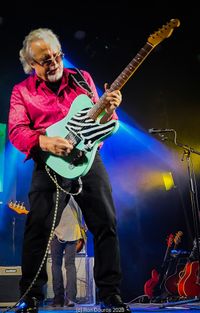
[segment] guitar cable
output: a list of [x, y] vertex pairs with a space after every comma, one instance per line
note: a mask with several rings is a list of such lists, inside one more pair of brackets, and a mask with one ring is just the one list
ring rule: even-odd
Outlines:
[[79, 186], [78, 191], [74, 193], [70, 193], [70, 192], [65, 190], [58, 184], [57, 179], [55, 172], [53, 173], [53, 177], [50, 173], [50, 169], [49, 169], [46, 164], [45, 169], [46, 171], [49, 176], [56, 186], [56, 192], [55, 209], [53, 218], [52, 225], [48, 241], [46, 249], [43, 258], [36, 274], [30, 285], [24, 293], [17, 302], [13, 305], [2, 311], [2, 313], [4, 313], [8, 312], [14, 308], [22, 301], [32, 288], [37, 279], [46, 260], [49, 252], [50, 246], [50, 244], [53, 238], [57, 214], [58, 210], [59, 200], [59, 190], [60, 190], [65, 193], [73, 196], [76, 195], [78, 195], [82, 190], [82, 181], [80, 177], [78, 178]]

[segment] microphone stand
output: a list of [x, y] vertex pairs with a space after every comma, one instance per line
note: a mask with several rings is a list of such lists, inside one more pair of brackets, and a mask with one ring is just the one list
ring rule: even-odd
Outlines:
[[[191, 156], [192, 153], [199, 155], [200, 155], [200, 152], [187, 145], [177, 142], [177, 134], [175, 130], [174, 129], [170, 129], [169, 131], [174, 133], [174, 139], [173, 141], [175, 145], [183, 149], [183, 154], [182, 161], [186, 160], [187, 166], [188, 175], [189, 183], [189, 189], [191, 204], [193, 221], [194, 231], [196, 242], [197, 252], [199, 264], [200, 264], [200, 246], [199, 241], [200, 235], [199, 237], [200, 231], [200, 221], [199, 210], [198, 191], [196, 182], [196, 178], [194, 170], [192, 161]], [[175, 306], [178, 304], [185, 304], [193, 302], [198, 302], [200, 299], [198, 295], [194, 299], [172, 302], [165, 303], [158, 308], [165, 308], [171, 306]], [[164, 134], [159, 134], [161, 138], [161, 140], [169, 140], [168, 137], [163, 135]], [[197, 280], [199, 283], [199, 276], [200, 274], [198, 270], [198, 280]]]

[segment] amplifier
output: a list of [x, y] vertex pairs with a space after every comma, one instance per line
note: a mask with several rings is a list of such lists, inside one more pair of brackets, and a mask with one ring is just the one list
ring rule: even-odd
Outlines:
[[6, 267], [0, 267], [0, 306], [3, 307], [11, 306], [15, 304], [19, 299], [20, 298], [19, 285], [19, 281], [21, 277], [21, 267], [19, 266], [8, 266]]
[[[94, 281], [93, 276], [93, 272], [94, 258], [92, 257], [82, 256], [77, 255], [75, 261], [77, 273], [77, 303], [80, 303], [95, 304], [96, 300], [96, 290]], [[46, 300], [53, 299], [54, 296], [52, 282], [52, 276], [51, 265], [52, 261], [51, 257], [48, 257], [47, 261], [47, 265], [48, 281], [46, 288]], [[63, 256], [63, 261], [62, 268], [64, 284], [66, 287], [67, 276], [66, 278], [66, 273], [64, 265], [64, 258]]]

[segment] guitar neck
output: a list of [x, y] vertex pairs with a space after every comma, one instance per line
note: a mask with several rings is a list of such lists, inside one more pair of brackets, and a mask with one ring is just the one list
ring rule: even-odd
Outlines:
[[[120, 90], [130, 78], [137, 69], [142, 63], [145, 59], [150, 53], [153, 49], [155, 47], [148, 42], [144, 45], [144, 46], [131, 61], [121, 73], [110, 86], [109, 91]], [[105, 101], [106, 93], [104, 93], [94, 107], [92, 107], [88, 115], [93, 119], [96, 120], [101, 113], [103, 112], [106, 106]]]
[[[148, 55], [154, 48], [156, 46], [164, 39], [169, 37], [172, 33], [174, 28], [179, 26], [181, 22], [177, 19], [171, 19], [171, 21], [166, 25], [165, 25], [155, 33], [149, 37], [145, 45], [140, 50], [137, 54], [110, 86], [109, 91], [120, 90], [123, 86], [126, 83], [136, 70], [142, 63]], [[106, 106], [104, 101], [106, 96], [106, 93], [104, 93], [97, 103], [90, 111], [88, 114], [88, 116], [95, 120], [97, 119], [99, 115], [103, 112]]]
[[171, 248], [169, 247], [167, 247], [163, 261], [161, 268], [164, 268], [168, 259], [170, 252]]
[[116, 89], [120, 90], [130, 78], [137, 69], [142, 63], [148, 55], [153, 49], [154, 48], [151, 44], [147, 42], [144, 46], [144, 47], [140, 49], [140, 50], [137, 54], [132, 60], [121, 73], [115, 80], [110, 87], [110, 91], [116, 90]]

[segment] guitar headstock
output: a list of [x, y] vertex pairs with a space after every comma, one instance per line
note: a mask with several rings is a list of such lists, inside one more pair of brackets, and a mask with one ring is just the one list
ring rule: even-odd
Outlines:
[[170, 234], [169, 235], [166, 240], [167, 240], [167, 246], [169, 249], [172, 245], [174, 241], [174, 236], [172, 233]]
[[171, 19], [167, 24], [162, 26], [162, 28], [158, 29], [159, 30], [153, 33], [153, 34], [149, 36], [148, 41], [151, 45], [155, 46], [159, 44], [161, 42], [166, 38], [170, 37], [175, 27], [179, 27], [180, 25], [180, 21], [177, 19]]
[[178, 231], [175, 235], [174, 240], [175, 245], [177, 245], [181, 242], [181, 238], [183, 234], [183, 232], [182, 231]]
[[28, 214], [29, 212], [26, 208], [23, 202], [15, 201], [10, 200], [8, 203], [8, 207], [10, 208], [19, 214]]

